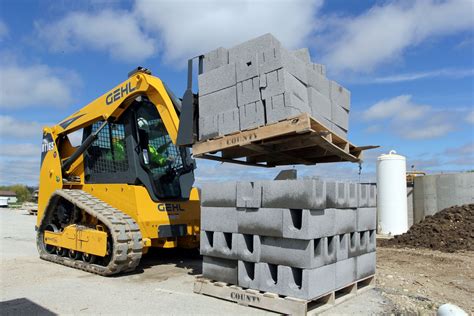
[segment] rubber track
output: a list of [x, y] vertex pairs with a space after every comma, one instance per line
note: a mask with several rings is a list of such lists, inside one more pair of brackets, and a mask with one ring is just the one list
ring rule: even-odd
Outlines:
[[[64, 189], [55, 191], [54, 195], [62, 197], [94, 217], [104, 224], [110, 231], [113, 243], [113, 252], [111, 260], [107, 266], [103, 266], [96, 264], [90, 264], [82, 261], [47, 253], [40, 243], [43, 235], [41, 231], [45, 225], [41, 224], [37, 234], [37, 247], [42, 259], [96, 274], [107, 276], [123, 272], [133, 271], [138, 265], [142, 255], [142, 236], [138, 226], [132, 218], [101, 200], [81, 190], [70, 190]], [[50, 215], [44, 214], [43, 221]], [[51, 212], [49, 205], [46, 212]]]

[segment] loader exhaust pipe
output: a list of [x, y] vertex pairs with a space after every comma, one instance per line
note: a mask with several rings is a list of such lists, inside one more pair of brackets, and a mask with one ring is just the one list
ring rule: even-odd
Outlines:
[[108, 123], [108, 121], [104, 121], [95, 132], [91, 133], [76, 151], [62, 164], [62, 174], [66, 174], [69, 169], [74, 162], [84, 153], [97, 138], [99, 133]]

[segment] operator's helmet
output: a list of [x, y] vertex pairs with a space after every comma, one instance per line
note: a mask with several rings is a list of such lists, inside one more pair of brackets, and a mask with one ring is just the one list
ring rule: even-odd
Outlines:
[[141, 117], [137, 119], [137, 123], [139, 128], [145, 130], [147, 132], [151, 131], [150, 130], [149, 124], [147, 120], [145, 118]]

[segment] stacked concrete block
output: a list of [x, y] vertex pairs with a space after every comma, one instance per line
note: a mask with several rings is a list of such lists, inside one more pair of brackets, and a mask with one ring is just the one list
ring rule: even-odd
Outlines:
[[375, 196], [371, 199], [372, 186], [345, 182], [328, 182], [312, 180], [245, 181], [211, 184], [204, 185], [202, 189], [201, 228], [201, 253], [205, 259], [203, 263], [203, 275], [208, 278], [238, 285], [244, 287], [304, 299], [312, 299], [324, 294], [341, 288], [375, 273], [375, 227], [376, 221]]
[[203, 72], [198, 76], [199, 96], [199, 136], [200, 140], [226, 135], [241, 130], [251, 129], [277, 122], [302, 113], [308, 113], [327, 128], [343, 138], [347, 137], [350, 102], [350, 92], [337, 83], [326, 78], [326, 70], [324, 65], [312, 63], [308, 48], [291, 51], [285, 49], [281, 43], [270, 34], [266, 34], [228, 49], [220, 48], [203, 55]]

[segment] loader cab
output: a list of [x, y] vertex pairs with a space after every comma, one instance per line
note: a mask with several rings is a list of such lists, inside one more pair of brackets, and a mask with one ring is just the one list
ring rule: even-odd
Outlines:
[[[98, 137], [84, 154], [85, 178], [85, 183], [126, 183], [132, 185], [142, 185], [146, 187], [152, 199], [156, 201], [171, 200], [188, 200], [194, 181], [194, 172], [195, 164], [188, 148], [175, 146], [171, 139], [155, 105], [142, 96], [135, 99], [117, 120], [108, 124], [99, 132]], [[97, 130], [102, 122], [98, 121], [84, 130], [84, 139]]]

